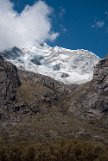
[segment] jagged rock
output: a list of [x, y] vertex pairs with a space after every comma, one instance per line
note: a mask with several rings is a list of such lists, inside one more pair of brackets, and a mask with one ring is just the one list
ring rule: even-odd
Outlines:
[[9, 62], [4, 61], [4, 60], [2, 56], [0, 56], [0, 104], [2, 104], [7, 105], [5, 104], [10, 103], [16, 100], [16, 95], [17, 89], [21, 84], [18, 74], [18, 71], [16, 67]]
[[[13, 60], [17, 58], [19, 58], [20, 58], [20, 57], [22, 53], [22, 52], [19, 48], [15, 47], [13, 47], [12, 50], [6, 50], [2, 52], [0, 52], [0, 56], [1, 55], [5, 58], [9, 60]], [[19, 60], [20, 60], [21, 59], [19, 59]]]
[[78, 93], [75, 98], [74, 96], [72, 101], [71, 99], [71, 104], [70, 111], [74, 113], [74, 115], [83, 116], [99, 116], [103, 113], [107, 112], [108, 110], [108, 57], [105, 57], [107, 58], [101, 60], [96, 66], [94, 70], [94, 74], [93, 79], [90, 83], [84, 84], [85, 85], [79, 87], [79, 89], [77, 89]]
[[64, 78], [70, 77], [69, 76], [69, 74], [65, 73], [62, 73], [61, 77]]
[[57, 71], [60, 70], [60, 64], [57, 64], [53, 66], [53, 70], [55, 71], [56, 69]]
[[41, 61], [45, 58], [43, 56], [39, 55], [35, 56], [31, 59], [32, 60], [30, 61], [36, 65], [41, 65]]

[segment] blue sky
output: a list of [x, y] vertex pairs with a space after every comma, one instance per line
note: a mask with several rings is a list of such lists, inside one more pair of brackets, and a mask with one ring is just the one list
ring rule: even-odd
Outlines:
[[[52, 18], [53, 30], [57, 32], [60, 34], [58, 38], [53, 42], [49, 42], [50, 45], [54, 46], [56, 45], [72, 49], [86, 49], [91, 51], [95, 53], [101, 57], [108, 53], [108, 47], [107, 43], [108, 39], [108, 0], [44, 0], [46, 3], [54, 9], [54, 11], [51, 17]], [[19, 12], [21, 12], [27, 4], [32, 5], [37, 1], [35, 0], [10, 0], [15, 3], [15, 7], [13, 8]]]

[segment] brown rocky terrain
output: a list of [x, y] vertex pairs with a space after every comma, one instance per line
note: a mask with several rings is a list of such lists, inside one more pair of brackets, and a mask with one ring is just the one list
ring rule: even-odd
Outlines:
[[1, 119], [0, 134], [0, 141], [13, 140], [26, 140], [30, 141], [39, 140], [47, 140], [67, 137], [72, 138], [80, 138], [90, 140], [97, 140], [108, 144], [108, 126], [107, 122], [108, 100], [108, 59], [107, 57], [99, 62], [94, 71], [94, 77], [92, 81], [82, 85], [71, 85], [67, 86], [48, 77], [38, 74], [31, 73], [26, 71], [17, 70], [15, 66], [10, 63], [5, 61], [1, 56], [0, 59], [0, 105], [1, 103], [0, 110]]

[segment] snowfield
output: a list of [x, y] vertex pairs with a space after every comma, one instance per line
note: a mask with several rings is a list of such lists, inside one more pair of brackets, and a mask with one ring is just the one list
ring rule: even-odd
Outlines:
[[21, 49], [15, 47], [11, 49], [3, 51], [1, 54], [7, 59], [17, 66], [19, 68], [37, 73], [39, 73], [53, 78], [66, 84], [73, 84], [71, 83], [79, 84], [84, 83], [90, 81], [93, 77], [93, 70], [95, 65], [99, 62], [100, 58], [93, 53], [86, 50], [81, 49], [75, 50], [66, 49], [58, 46], [54, 47], [48, 46], [45, 42], [44, 44], [34, 45], [33, 44], [31, 45], [26, 46]]

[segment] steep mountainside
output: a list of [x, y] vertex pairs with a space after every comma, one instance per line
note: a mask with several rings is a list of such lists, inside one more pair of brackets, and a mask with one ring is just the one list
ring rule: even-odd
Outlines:
[[93, 80], [90, 82], [78, 87], [77, 89], [70, 94], [70, 96], [67, 96], [67, 101], [70, 107], [70, 111], [75, 115], [73, 116], [86, 117], [99, 117], [103, 115], [103, 114], [108, 112], [108, 57], [106, 57], [106, 58], [100, 61], [96, 66], [94, 70], [94, 73]]
[[92, 81], [82, 85], [66, 85], [46, 76], [30, 72], [19, 70], [19, 75], [16, 67], [10, 63], [5, 61], [0, 56], [0, 90], [1, 88], [0, 97], [0, 141], [6, 140], [11, 141], [15, 140], [16, 141], [22, 140], [31, 141], [37, 140], [43, 141], [53, 139], [70, 137], [71, 138], [75, 137], [76, 138], [97, 140], [108, 144], [108, 128], [107, 124], [108, 118], [108, 94], [107, 90], [108, 84], [108, 57], [102, 60], [95, 66], [94, 76]]
[[51, 47], [46, 44], [42, 44], [38, 45], [29, 45], [22, 49], [15, 47], [12, 49], [7, 50], [0, 53], [1, 55], [10, 61], [18, 67], [18, 68], [27, 70], [33, 72], [48, 76], [53, 78], [53, 79], [57, 80], [66, 84], [70, 84], [75, 83], [79, 84], [90, 81], [92, 79], [93, 75], [93, 71], [94, 67], [99, 61], [99, 57], [98, 57], [94, 54], [93, 53], [86, 50], [71, 50], [63, 48], [57, 46], [55, 47]]
[[5, 106], [9, 103], [11, 103], [16, 100], [16, 95], [18, 87], [21, 85], [20, 80], [18, 74], [18, 72], [16, 66], [15, 66], [8, 62], [4, 61], [3, 57], [0, 56], [0, 104], [1, 106]]
[[25, 118], [25, 114], [32, 115], [32, 114], [43, 113], [47, 112], [51, 109], [53, 109], [53, 108], [57, 110], [57, 104], [69, 93], [70, 93], [73, 88], [76, 88], [76, 85], [72, 85], [71, 88], [67, 86], [62, 83], [60, 83], [53, 79], [46, 76], [44, 76], [30, 72], [24, 71], [19, 70], [19, 75], [18, 77], [18, 72], [16, 66], [12, 65], [10, 62], [4, 61], [4, 60], [0, 55], [0, 91], [1, 89], [0, 96], [0, 102], [1, 106], [0, 108], [1, 112], [0, 114], [2, 119], [4, 119], [13, 120], [15, 115], [18, 115], [18, 119], [24, 116]]

